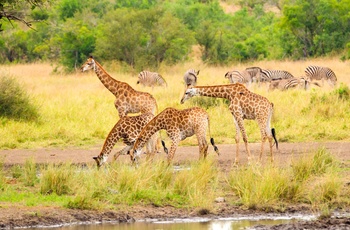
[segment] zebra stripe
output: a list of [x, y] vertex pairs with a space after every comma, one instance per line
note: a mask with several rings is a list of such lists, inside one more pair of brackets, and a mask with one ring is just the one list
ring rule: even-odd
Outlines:
[[138, 79], [137, 84], [141, 84], [144, 86], [154, 87], [155, 86], [167, 86], [167, 84], [165, 80], [159, 73], [147, 71], [141, 71], [138, 76]]
[[230, 83], [239, 83], [246, 84], [248, 87], [251, 84], [252, 80], [252, 78], [248, 71], [245, 70], [241, 71], [237, 71], [233, 70], [235, 71], [230, 71], [225, 74], [225, 78], [228, 78], [230, 81]]
[[265, 70], [263, 69], [261, 70], [260, 81], [265, 82], [271, 82], [273, 80], [281, 79], [285, 79], [294, 78], [294, 76], [290, 73], [288, 71], [280, 70]]
[[322, 80], [322, 86], [325, 79], [331, 86], [335, 86], [336, 82], [337, 82], [337, 78], [335, 74], [330, 68], [326, 67], [316, 66], [310, 65], [305, 69], [305, 73], [307, 77], [309, 77], [311, 81], [313, 81], [318, 80], [316, 81]]
[[197, 71], [194, 69], [190, 69], [186, 71], [183, 78], [186, 86], [188, 87], [189, 86], [195, 86], [197, 83], [197, 77], [199, 74], [199, 70]]
[[259, 78], [260, 80], [261, 68], [259, 67], [249, 67], [245, 69], [249, 74], [251, 77], [252, 81], [258, 82]]
[[298, 87], [298, 86], [301, 87], [306, 90], [309, 88], [310, 84], [310, 80], [306, 77], [302, 77], [300, 78], [294, 78], [275, 80], [271, 81], [271, 82], [269, 86], [269, 90], [279, 89], [280, 90], [284, 91], [290, 89]]

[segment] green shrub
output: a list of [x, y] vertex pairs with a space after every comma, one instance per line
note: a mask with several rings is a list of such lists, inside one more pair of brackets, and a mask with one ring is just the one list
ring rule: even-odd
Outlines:
[[35, 120], [38, 116], [38, 111], [35, 105], [31, 102], [31, 98], [29, 96], [23, 88], [14, 78], [5, 76], [0, 76], [0, 116], [9, 118], [14, 119]]
[[341, 99], [345, 100], [349, 100], [350, 98], [350, 90], [348, 86], [343, 83], [342, 82], [338, 88], [334, 90], [334, 94], [338, 96]]

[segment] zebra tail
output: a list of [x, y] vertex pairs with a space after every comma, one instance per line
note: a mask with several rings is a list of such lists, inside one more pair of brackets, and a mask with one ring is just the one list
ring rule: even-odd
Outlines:
[[210, 141], [213, 147], [214, 147], [214, 151], [219, 155], [220, 155], [218, 147], [216, 146], [214, 142], [214, 138], [210, 138]]
[[161, 141], [162, 145], [165, 153], [168, 154], [168, 148], [166, 146], [164, 141], [162, 139]]
[[273, 138], [274, 138], [276, 144], [276, 148], [278, 151], [278, 142], [276, 137], [276, 133], [274, 128], [271, 129], [271, 130]]

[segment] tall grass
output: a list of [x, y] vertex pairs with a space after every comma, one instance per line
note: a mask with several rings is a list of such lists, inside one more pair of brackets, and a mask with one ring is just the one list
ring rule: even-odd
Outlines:
[[[156, 87], [154, 89], [136, 84], [137, 80], [136, 74], [126, 73], [120, 70], [112, 63], [102, 63], [103, 67], [115, 78], [128, 83], [137, 90], [150, 92], [157, 100], [159, 112], [168, 107], [174, 107], [180, 109], [196, 106], [205, 107], [210, 117], [212, 135], [218, 143], [234, 143], [235, 127], [226, 100], [201, 97], [192, 99], [181, 105], [180, 100], [184, 91], [183, 74], [189, 68], [201, 69], [198, 79], [198, 85], [213, 85], [229, 83], [223, 76], [229, 70], [236, 69], [241, 70], [249, 66], [258, 66], [268, 69], [281, 69], [289, 71], [297, 77], [302, 75], [306, 66], [312, 64], [331, 67], [337, 75], [339, 83], [337, 87], [333, 89], [327, 86], [321, 88], [315, 87], [308, 91], [298, 90], [267, 92], [267, 84], [260, 87], [252, 85], [251, 90], [268, 98], [274, 105], [274, 113], [271, 125], [276, 129], [278, 139], [282, 142], [333, 141], [349, 141], [350, 101], [348, 97], [350, 81], [347, 77], [350, 73], [346, 63], [335, 59], [316, 59], [304, 61], [267, 61], [251, 63], [238, 63], [234, 66], [224, 67], [211, 67], [197, 60], [170, 67], [162, 66], [158, 71], [164, 76], [168, 83], [168, 88]], [[2, 65], [3, 75], [13, 76], [24, 88], [34, 104], [38, 106], [39, 119], [34, 122], [26, 122], [0, 118], [0, 148], [4, 149], [13, 148], [28, 148], [70, 146], [89, 146], [98, 144], [102, 145], [104, 140], [111, 128], [119, 119], [114, 104], [114, 97], [102, 84], [93, 72], [83, 73], [76, 73], [69, 75], [52, 75], [52, 67], [47, 64], [18, 65]], [[260, 142], [260, 134], [256, 122], [250, 121], [245, 121], [249, 142]], [[180, 145], [193, 145], [198, 143], [195, 138], [188, 138]]]
[[56, 165], [50, 164], [36, 169], [40, 176], [34, 178], [32, 185], [27, 183], [25, 174], [32, 174], [32, 167], [23, 166], [28, 173], [17, 174], [18, 168], [14, 165], [12, 169], [2, 170], [0, 174], [0, 202], [31, 206], [44, 205], [57, 206], [78, 209], [92, 209], [96, 210], [109, 209], [117, 209], [134, 205], [170, 206], [181, 208], [203, 210], [207, 213], [214, 211], [215, 198], [222, 197], [228, 198], [228, 202], [251, 209], [274, 210], [284, 211], [289, 204], [303, 204], [316, 211], [321, 211], [325, 216], [334, 209], [348, 206], [350, 202], [348, 198], [350, 193], [344, 187], [344, 179], [341, 166], [335, 158], [327, 151], [321, 149], [315, 152], [306, 154], [303, 158], [293, 160], [291, 166], [281, 168], [271, 164], [262, 165], [254, 164], [231, 169], [228, 173], [220, 172], [215, 162], [209, 158], [205, 160], [190, 162], [175, 168], [160, 160], [144, 162], [137, 167], [118, 162], [99, 169], [91, 165], [86, 166], [76, 165], [68, 163]]
[[281, 168], [273, 165], [251, 165], [236, 169], [231, 172], [228, 178], [228, 183], [238, 198], [237, 202], [249, 208], [257, 208], [261, 209], [268, 208], [280, 209], [289, 203], [303, 203], [310, 204], [316, 210], [324, 209], [325, 206], [331, 207], [334, 203], [339, 201], [339, 197], [342, 191], [342, 187], [344, 182], [340, 174], [340, 166], [336, 159], [328, 152], [320, 148], [317, 152], [308, 154], [300, 159], [295, 159], [290, 167], [285, 167]]

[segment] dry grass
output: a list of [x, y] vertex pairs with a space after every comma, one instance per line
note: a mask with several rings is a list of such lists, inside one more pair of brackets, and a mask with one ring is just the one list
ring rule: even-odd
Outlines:
[[[28, 93], [33, 96], [40, 108], [41, 119], [39, 123], [24, 123], [6, 120], [1, 123], [4, 128], [0, 130], [0, 135], [5, 138], [0, 141], [0, 148], [31, 148], [52, 146], [101, 144], [109, 131], [118, 120], [118, 116], [114, 104], [114, 97], [101, 83], [93, 72], [85, 73], [78, 72], [68, 75], [52, 74], [54, 67], [46, 63], [39, 64], [22, 64], [1, 66], [0, 74], [13, 76], [26, 88]], [[229, 67], [209, 66], [201, 62], [197, 57], [190, 62], [170, 67], [162, 65], [158, 71], [167, 80], [168, 88], [158, 87], [152, 89], [136, 84], [137, 80], [136, 74], [125, 73], [112, 63], [101, 63], [111, 76], [117, 79], [128, 83], [137, 90], [150, 92], [158, 102], [159, 112], [168, 107], [182, 109], [194, 106], [205, 106], [211, 120], [211, 134], [215, 139], [217, 143], [234, 143], [234, 124], [226, 103], [222, 100], [213, 101], [202, 98], [194, 98], [184, 104], [180, 105], [180, 100], [184, 91], [183, 75], [187, 69], [192, 68], [199, 69], [198, 85], [208, 85], [227, 84], [228, 80], [224, 78], [226, 72], [234, 69], [241, 70], [250, 66], [258, 66], [262, 68], [287, 70], [297, 77], [304, 75], [304, 69], [310, 64], [330, 67], [336, 74], [339, 81], [350, 87], [350, 79], [348, 75], [350, 71], [349, 64], [336, 58], [329, 58], [300, 61], [263, 61], [252, 63], [238, 63]], [[272, 122], [272, 126], [276, 128], [278, 138], [282, 141], [290, 142], [309, 141], [349, 140], [349, 106], [349, 102], [340, 100], [326, 104], [319, 104], [314, 109], [311, 103], [311, 98], [321, 98], [330, 95], [333, 89], [327, 86], [323, 88], [314, 88], [308, 91], [296, 90], [285, 92], [276, 91], [268, 92], [266, 84], [259, 88], [253, 85], [251, 90], [266, 97], [275, 104], [275, 110]], [[259, 142], [261, 137], [255, 122], [247, 121], [245, 123], [250, 142]], [[190, 145], [197, 144], [196, 137], [191, 137], [180, 143], [184, 145]], [[193, 53], [200, 52], [197, 47]], [[332, 126], [332, 132], [326, 131]], [[329, 96], [329, 101], [334, 99]]]

